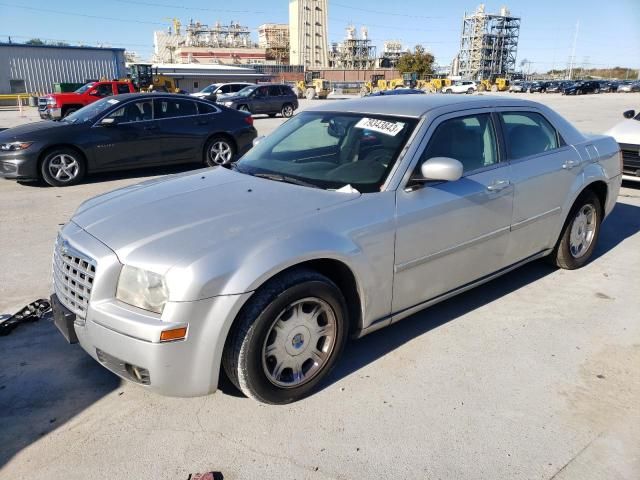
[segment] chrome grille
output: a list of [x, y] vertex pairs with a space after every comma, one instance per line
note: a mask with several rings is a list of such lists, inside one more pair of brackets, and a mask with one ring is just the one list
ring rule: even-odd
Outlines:
[[53, 262], [53, 287], [59, 301], [81, 319], [85, 319], [93, 285], [96, 269], [95, 261], [86, 255], [75, 250], [59, 236], [54, 249]]

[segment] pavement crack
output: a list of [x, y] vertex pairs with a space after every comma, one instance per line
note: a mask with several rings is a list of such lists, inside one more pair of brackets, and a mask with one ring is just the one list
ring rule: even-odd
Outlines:
[[590, 445], [602, 435], [602, 432], [601, 432], [593, 438], [580, 450], [567, 461], [553, 476], [548, 479], [553, 480], [562, 472], [586, 450]]

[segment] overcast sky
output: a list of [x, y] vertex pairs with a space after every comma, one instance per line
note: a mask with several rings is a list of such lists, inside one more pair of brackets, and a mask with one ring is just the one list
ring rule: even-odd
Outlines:
[[[185, 24], [191, 18], [207, 23], [238, 21], [253, 30], [253, 37], [257, 42], [257, 26], [263, 23], [286, 23], [288, 19], [288, 0], [242, 0], [230, 1], [208, 0], [110, 0], [95, 2], [72, 0], [0, 0], [0, 41], [6, 41], [9, 34], [17, 43], [34, 37], [93, 45], [100, 43], [134, 50], [147, 60], [153, 50], [153, 31], [168, 27], [171, 17], [179, 17]], [[577, 23], [579, 22], [575, 55], [577, 65], [591, 67], [640, 66], [640, 0], [526, 0], [506, 3], [512, 14], [522, 17], [518, 57], [518, 64], [524, 59], [531, 61], [531, 71], [542, 71], [552, 68], [565, 68], [570, 56]], [[439, 64], [449, 64], [458, 50], [463, 14], [474, 10], [478, 4], [473, 1], [449, 0], [442, 1], [406, 0], [395, 2], [376, 0], [329, 0], [329, 41], [341, 41], [348, 24], [368, 27], [370, 37], [381, 52], [383, 40], [399, 39], [407, 48], [419, 43], [432, 50]], [[488, 2], [485, 10], [496, 13], [504, 3]]]

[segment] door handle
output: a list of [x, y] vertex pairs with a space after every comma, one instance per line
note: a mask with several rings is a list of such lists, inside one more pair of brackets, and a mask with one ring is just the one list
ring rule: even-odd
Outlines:
[[149, 130], [154, 130], [158, 128], [157, 125], [147, 125], [143, 127], [143, 129], [148, 131]]
[[496, 180], [491, 184], [486, 187], [489, 192], [497, 192], [502, 190], [510, 186], [510, 181], [508, 180]]
[[580, 163], [579, 161], [573, 160], [567, 160], [562, 166], [563, 169], [569, 170], [579, 165]]

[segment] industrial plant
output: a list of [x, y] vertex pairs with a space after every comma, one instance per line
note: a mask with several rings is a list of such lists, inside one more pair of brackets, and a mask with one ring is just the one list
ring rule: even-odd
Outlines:
[[476, 80], [491, 79], [497, 77], [507, 77], [515, 72], [517, 49], [520, 30], [520, 18], [511, 15], [507, 7], [502, 7], [499, 14], [490, 14], [485, 11], [485, 5], [481, 3], [473, 14], [464, 14], [459, 55], [453, 72], [465, 79]]

